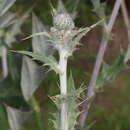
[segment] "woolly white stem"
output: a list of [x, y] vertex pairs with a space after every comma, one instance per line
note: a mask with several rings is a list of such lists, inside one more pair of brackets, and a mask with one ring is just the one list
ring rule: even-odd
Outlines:
[[2, 68], [3, 74], [3, 78], [6, 78], [8, 74], [8, 70], [7, 61], [7, 49], [4, 47], [3, 46], [2, 53]]
[[[67, 93], [67, 79], [66, 75], [67, 67], [67, 58], [66, 54], [67, 54], [65, 50], [63, 49], [60, 50], [62, 51], [59, 51], [60, 58], [59, 65], [60, 68], [62, 73], [58, 76], [60, 76], [60, 89], [61, 95], [66, 95]], [[67, 111], [68, 108], [68, 104], [67, 101], [64, 100], [61, 104], [61, 130], [68, 130], [68, 124], [67, 113], [68, 109]]]

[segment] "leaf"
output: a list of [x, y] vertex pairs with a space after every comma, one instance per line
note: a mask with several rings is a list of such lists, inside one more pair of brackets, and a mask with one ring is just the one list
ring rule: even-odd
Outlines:
[[98, 17], [102, 19], [103, 18], [107, 15], [105, 15], [106, 7], [106, 2], [102, 2], [101, 4], [100, 0], [91, 0], [92, 3], [94, 7], [94, 11], [98, 16]]
[[54, 119], [55, 120], [51, 120], [54, 126], [55, 130], [60, 130], [60, 113], [53, 113], [52, 115]]
[[13, 5], [16, 0], [0, 0], [0, 17], [2, 15]]
[[56, 130], [59, 130], [60, 126], [59, 128], [60, 124], [60, 116], [61, 106], [60, 108], [61, 102], [62, 102], [66, 100], [68, 104], [68, 112], [67, 116], [68, 120], [68, 130], [76, 130], [73, 128], [75, 128], [77, 117], [78, 117], [80, 113], [77, 108], [78, 108], [79, 104], [77, 101], [78, 101], [77, 97], [79, 97], [79, 96], [83, 90], [81, 88], [77, 89], [75, 89], [74, 82], [72, 75], [71, 75], [68, 80], [67, 85], [68, 90], [67, 90], [68, 92], [66, 96], [60, 95], [53, 96], [52, 98], [51, 98], [53, 102], [54, 102], [57, 107], [58, 111], [58, 113], [56, 113], [52, 114], [55, 120], [52, 120], [53, 123]]
[[73, 39], [71, 40], [69, 45], [68, 45], [70, 50], [70, 54], [73, 54], [71, 53], [75, 50], [76, 46], [80, 43], [79, 42], [83, 36], [84, 36], [91, 30], [98, 25], [104, 21], [104, 20], [105, 19], [101, 20], [98, 22], [89, 27], [81, 28], [77, 30], [73, 30], [72, 33], [72, 35]]
[[27, 37], [26, 37], [23, 39], [21, 40], [26, 40], [33, 37], [40, 36], [45, 36], [49, 38], [51, 38], [50, 34], [48, 32], [44, 31], [44, 32], [35, 33]]
[[[48, 41], [50, 36], [49, 34], [46, 34], [47, 35], [40, 35], [36, 37], [35, 35], [32, 40], [32, 45], [34, 53], [37, 53], [42, 56], [42, 55], [45, 56], [52, 55], [54, 51], [54, 50], [50, 42]], [[34, 14], [33, 17], [33, 25], [32, 30], [33, 34], [44, 32], [44, 34], [45, 34], [45, 32], [47, 33], [47, 29], [46, 28], [38, 19]]]
[[100, 5], [100, 0], [91, 0], [92, 3], [94, 7], [99, 7]]
[[22, 69], [21, 76], [21, 84], [22, 92], [26, 101], [28, 102], [30, 98], [31, 98], [33, 94], [39, 86], [41, 82], [45, 77], [47, 73], [44, 70], [44, 73], [37, 64], [28, 57], [24, 56], [23, 59]]
[[32, 112], [33, 111], [25, 112], [21, 111], [17, 109], [7, 106], [6, 105], [6, 110], [7, 112], [9, 125], [11, 130], [20, 130], [21, 127], [25, 120], [29, 118], [31, 116]]
[[0, 16], [0, 29], [8, 26], [13, 23], [14, 19], [16, 16], [16, 14], [9, 12], [5, 13], [4, 15]]
[[0, 105], [0, 129], [3, 130], [9, 130], [9, 128], [7, 116], [4, 106], [1, 104]]
[[70, 93], [74, 91], [75, 89], [74, 81], [72, 75], [70, 75], [70, 76], [67, 83], [67, 91]]
[[19, 17], [15, 19], [15, 23], [13, 23], [11, 27], [7, 30], [5, 38], [5, 42], [10, 48], [11, 46], [11, 44], [16, 41], [16, 40], [15, 36], [21, 33], [21, 27], [25, 21], [26, 20], [26, 16], [27, 18], [31, 10], [30, 8], [28, 11], [27, 10], [23, 16], [17, 16]]
[[128, 46], [128, 49], [125, 56], [124, 62], [127, 63], [129, 61], [130, 57], [130, 43]]
[[76, 111], [76, 110], [78, 106], [77, 104], [79, 103], [76, 102], [76, 98], [79, 97], [80, 93], [80, 92], [75, 89], [74, 81], [72, 76], [71, 74], [68, 80], [67, 85], [68, 91], [67, 89], [68, 93], [68, 96], [72, 95], [73, 99], [72, 97], [71, 100], [67, 99], [69, 100], [68, 105], [69, 106], [68, 109], [68, 129], [70, 130], [74, 130], [74, 128], [76, 124], [76, 120], [80, 113], [81, 112]]
[[41, 55], [30, 52], [26, 51], [19, 51], [17, 52], [23, 54], [33, 57], [34, 60], [37, 60], [43, 62], [41, 63], [46, 63], [44, 64], [51, 67], [51, 69], [55, 70], [56, 73], [60, 73], [60, 71], [58, 67], [57, 63], [54, 58], [54, 57], [49, 56], [51, 57], [41, 56]]
[[20, 78], [21, 68], [21, 59], [19, 55], [18, 54], [16, 55], [17, 54], [8, 53], [8, 68], [9, 72], [8, 76], [4, 80], [0, 80], [0, 103], [9, 105], [10, 106], [17, 108], [26, 109], [30, 108], [29, 107], [27, 103], [25, 101], [22, 94], [20, 86], [20, 80], [21, 76]]
[[66, 10], [62, 1], [63, 0], [58, 0], [58, 9], [57, 10], [59, 11], [56, 11], [60, 14], [61, 13], [67, 13], [67, 10]]
[[100, 91], [104, 85], [113, 80], [114, 80], [114, 79], [117, 75], [117, 74], [126, 69], [127, 69], [127, 67], [125, 63], [124, 64], [125, 53], [122, 51], [121, 51], [117, 59], [114, 63], [112, 66], [111, 64], [111, 66], [105, 63], [103, 63], [103, 67], [100, 73], [99, 74], [97, 81], [97, 86], [96, 84], [97, 91]]

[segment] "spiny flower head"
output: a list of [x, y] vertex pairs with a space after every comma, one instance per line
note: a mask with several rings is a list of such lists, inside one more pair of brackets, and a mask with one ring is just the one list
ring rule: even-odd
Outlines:
[[62, 14], [57, 14], [57, 15], [53, 17], [53, 26], [58, 29], [61, 30], [69, 30], [74, 28], [75, 26], [73, 21], [70, 15], [66, 13], [60, 13]]

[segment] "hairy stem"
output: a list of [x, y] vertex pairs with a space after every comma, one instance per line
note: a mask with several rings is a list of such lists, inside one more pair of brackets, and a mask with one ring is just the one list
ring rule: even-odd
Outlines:
[[43, 125], [41, 114], [39, 106], [37, 103], [37, 102], [34, 96], [32, 96], [31, 101], [31, 103], [33, 107], [35, 116], [39, 129], [40, 130], [44, 130]]
[[[83, 127], [88, 113], [88, 111], [90, 107], [91, 103], [89, 102], [92, 97], [94, 97], [95, 93], [95, 88], [96, 82], [98, 75], [101, 65], [101, 64], [103, 60], [104, 53], [106, 49], [108, 41], [107, 39], [105, 40], [103, 35], [103, 39], [100, 46], [97, 57], [93, 72], [91, 77], [89, 85], [88, 90], [86, 97], [87, 101], [86, 99], [86, 102], [84, 102], [82, 110], [83, 112], [80, 117], [80, 122], [79, 124], [81, 128]], [[110, 20], [107, 26], [105, 26], [106, 32], [109, 34], [112, 30], [112, 28], [114, 24], [119, 10], [121, 3], [122, 0], [116, 0], [112, 13]]]
[[121, 7], [124, 20], [128, 34], [128, 35], [129, 45], [130, 43], [130, 22], [128, 13], [127, 8], [125, 2], [125, 0], [122, 0]]
[[[67, 64], [66, 51], [63, 49], [60, 50], [62, 51], [59, 51], [60, 58], [59, 65], [62, 73], [59, 75], [60, 79], [60, 91], [61, 95], [66, 95], [67, 93], [67, 78], [66, 74], [67, 68]], [[62, 100], [61, 107], [61, 119], [60, 117], [61, 121], [61, 130], [68, 130], [68, 122], [67, 115], [68, 103], [64, 100], [63, 102]]]

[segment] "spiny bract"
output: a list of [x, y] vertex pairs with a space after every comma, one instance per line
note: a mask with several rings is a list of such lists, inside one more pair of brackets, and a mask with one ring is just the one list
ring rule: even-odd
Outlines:
[[58, 29], [61, 30], [67, 30], [65, 29], [69, 30], [67, 29], [73, 29], [75, 26], [73, 21], [69, 14], [65, 13], [60, 13], [62, 14], [59, 14], [55, 16], [54, 15], [53, 22], [53, 26]]

